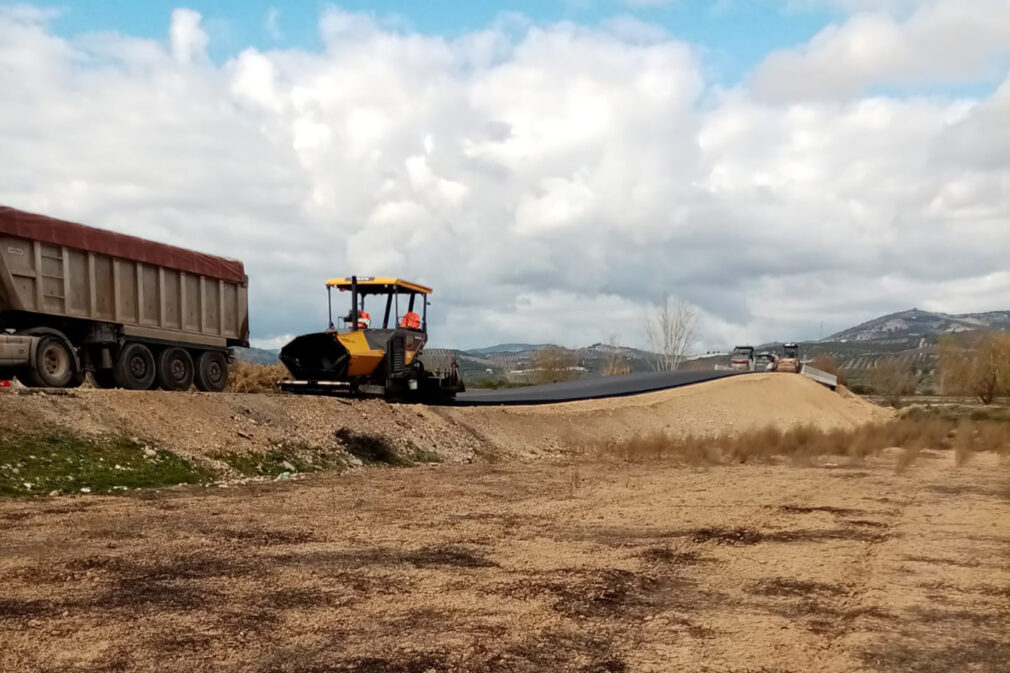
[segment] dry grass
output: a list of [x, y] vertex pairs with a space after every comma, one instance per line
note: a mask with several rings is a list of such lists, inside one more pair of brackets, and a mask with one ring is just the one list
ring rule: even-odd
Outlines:
[[283, 380], [290, 379], [290, 374], [281, 363], [267, 365], [238, 361], [231, 366], [229, 391], [239, 393], [270, 393], [279, 391], [278, 383]]
[[767, 462], [775, 458], [790, 458], [794, 463], [804, 465], [821, 456], [846, 456], [855, 463], [889, 448], [900, 448], [905, 450], [898, 458], [896, 469], [900, 472], [911, 466], [923, 450], [953, 450], [957, 466], [964, 464], [973, 453], [980, 451], [995, 452], [1003, 456], [1010, 456], [1010, 426], [998, 423], [965, 421], [958, 423], [940, 419], [913, 420], [901, 419], [895, 421], [847, 430], [839, 429], [825, 430], [812, 426], [797, 426], [784, 431], [772, 426], [732, 436], [678, 436], [662, 433], [639, 435], [628, 439], [604, 443], [595, 447], [595, 453], [602, 457], [614, 457], [631, 462], [670, 460], [695, 465], [739, 464], [753, 462]]

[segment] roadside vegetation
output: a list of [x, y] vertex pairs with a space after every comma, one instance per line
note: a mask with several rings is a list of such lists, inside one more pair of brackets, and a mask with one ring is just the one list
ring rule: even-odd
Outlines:
[[382, 436], [342, 429], [334, 434], [332, 444], [323, 447], [297, 443], [276, 446], [264, 451], [225, 451], [209, 454], [206, 458], [191, 460], [142, 439], [122, 436], [87, 436], [67, 432], [40, 434], [8, 434], [0, 440], [0, 496], [39, 496], [71, 494], [112, 494], [182, 485], [204, 485], [241, 478], [286, 478], [294, 475], [328, 471], [342, 471], [361, 465], [402, 468], [441, 462], [440, 456], [410, 440], [397, 444]]
[[138, 439], [120, 436], [100, 437], [85, 437], [64, 433], [13, 436], [8, 435], [0, 439], [0, 494], [9, 496], [78, 493], [110, 493], [127, 490], [209, 482], [214, 476], [204, 467]]
[[904, 453], [897, 463], [899, 471], [911, 464], [922, 450], [953, 450], [958, 463], [964, 462], [976, 451], [992, 451], [1010, 460], [1010, 423], [987, 420], [950, 419], [926, 415], [898, 419], [887, 423], [863, 426], [855, 429], [824, 430], [813, 426], [803, 425], [786, 430], [770, 427], [731, 436], [691, 435], [680, 437], [662, 433], [649, 434], [601, 444], [590, 451], [590, 455], [634, 462], [666, 460], [697, 465], [726, 465], [787, 459], [799, 464], [805, 464], [819, 457], [842, 457], [856, 463], [890, 448], [904, 449]]
[[574, 351], [559, 347], [550, 347], [538, 351], [533, 361], [533, 383], [540, 384], [556, 383], [574, 380], [579, 377], [579, 364]]
[[839, 385], [848, 386], [848, 378], [846, 372], [833, 357], [826, 355], [818, 355], [811, 360], [810, 364], [812, 367], [836, 376]]
[[619, 342], [617, 335], [612, 335], [607, 342], [608, 349], [602, 363], [600, 374], [603, 376], [616, 376], [630, 374], [632, 371], [631, 365], [621, 348]]
[[673, 371], [679, 368], [695, 342], [697, 321], [697, 310], [690, 304], [682, 299], [666, 295], [662, 300], [646, 317], [645, 325], [649, 351], [653, 354], [652, 365], [657, 372]]
[[877, 363], [869, 372], [869, 382], [873, 389], [888, 405], [896, 408], [900, 406], [906, 397], [915, 394], [918, 382], [918, 376], [910, 365], [897, 358], [885, 358]]
[[1010, 397], [1010, 334], [992, 332], [973, 334], [963, 346], [952, 338], [944, 338], [940, 343], [939, 366], [940, 389], [946, 395], [961, 395], [974, 397], [987, 406], [1000, 398]]
[[230, 375], [229, 391], [237, 393], [270, 393], [279, 392], [279, 382], [291, 378], [285, 366], [279, 363], [269, 365], [240, 361], [232, 364]]

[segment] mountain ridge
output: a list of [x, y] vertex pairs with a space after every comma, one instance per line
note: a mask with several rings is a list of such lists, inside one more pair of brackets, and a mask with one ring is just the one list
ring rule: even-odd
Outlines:
[[821, 340], [821, 342], [867, 342], [898, 338], [926, 337], [987, 329], [1010, 330], [1010, 311], [991, 311], [974, 313], [954, 314], [926, 311], [916, 308], [881, 316], [841, 331]]

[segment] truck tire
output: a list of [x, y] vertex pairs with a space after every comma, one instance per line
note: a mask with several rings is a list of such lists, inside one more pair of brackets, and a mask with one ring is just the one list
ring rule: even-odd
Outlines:
[[192, 386], [195, 373], [193, 360], [190, 354], [185, 349], [177, 347], [167, 347], [159, 354], [157, 364], [157, 382], [160, 387], [169, 391], [186, 391]]
[[35, 357], [31, 367], [22, 372], [18, 377], [21, 382], [30, 387], [42, 387], [61, 388], [70, 387], [75, 382], [80, 386], [75, 358], [67, 342], [56, 336], [48, 335], [40, 338]]
[[156, 364], [153, 354], [145, 344], [130, 342], [123, 346], [115, 363], [113, 370], [115, 383], [120, 387], [129, 390], [146, 390], [151, 389], [155, 382], [156, 374]]
[[205, 392], [222, 392], [227, 386], [229, 381], [228, 360], [223, 353], [216, 351], [204, 351], [197, 357], [194, 382], [198, 389]]

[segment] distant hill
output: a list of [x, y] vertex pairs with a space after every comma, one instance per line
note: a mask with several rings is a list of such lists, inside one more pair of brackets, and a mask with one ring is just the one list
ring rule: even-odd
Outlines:
[[[826, 356], [833, 358], [846, 373], [851, 384], [857, 391], [866, 385], [870, 370], [884, 358], [896, 358], [914, 369], [920, 374], [920, 392], [928, 392], [935, 387], [935, 376], [941, 338], [950, 337], [958, 341], [967, 341], [970, 334], [982, 330], [1010, 331], [1010, 311], [997, 311], [954, 315], [914, 309], [885, 315], [839, 332], [819, 341], [800, 342], [801, 356], [805, 359]], [[684, 365], [690, 368], [707, 368], [728, 362], [726, 356], [701, 357]], [[781, 343], [755, 344], [756, 351], [769, 350], [781, 353]]]
[[513, 343], [511, 344], [502, 344], [494, 346], [462, 351], [468, 354], [477, 356], [529, 352], [543, 350], [552, 347], [550, 344], [519, 344]]
[[892, 340], [905, 340], [911, 338], [931, 338], [939, 335], [990, 329], [1005, 331], [1010, 330], [1010, 311], [999, 311], [954, 315], [914, 309], [883, 316], [866, 322], [833, 335], [823, 340], [827, 342], [882, 342]]
[[[484, 383], [506, 382], [512, 384], [530, 383], [535, 376], [536, 359], [543, 350], [560, 347], [550, 344], [505, 344], [497, 346], [465, 350], [426, 349], [426, 360], [433, 358], [445, 359], [450, 355], [455, 357], [465, 380]], [[599, 343], [587, 347], [575, 349], [561, 349], [568, 353], [580, 376], [589, 377], [601, 375], [608, 365], [614, 365], [632, 372], [650, 371], [650, 353], [641, 350]]]
[[896, 358], [918, 371], [921, 377], [920, 392], [928, 392], [935, 387], [935, 375], [941, 338], [950, 337], [958, 341], [966, 340], [969, 334], [983, 330], [1010, 331], [1010, 311], [994, 311], [981, 313], [949, 314], [913, 309], [883, 316], [842, 331], [818, 342], [803, 344], [806, 356], [827, 355], [835, 359], [848, 374], [851, 383], [857, 388], [865, 382], [870, 369], [885, 358]]
[[266, 349], [252, 348], [235, 348], [235, 356], [237, 360], [247, 362], [258, 364], [274, 364], [279, 362], [279, 351]]

